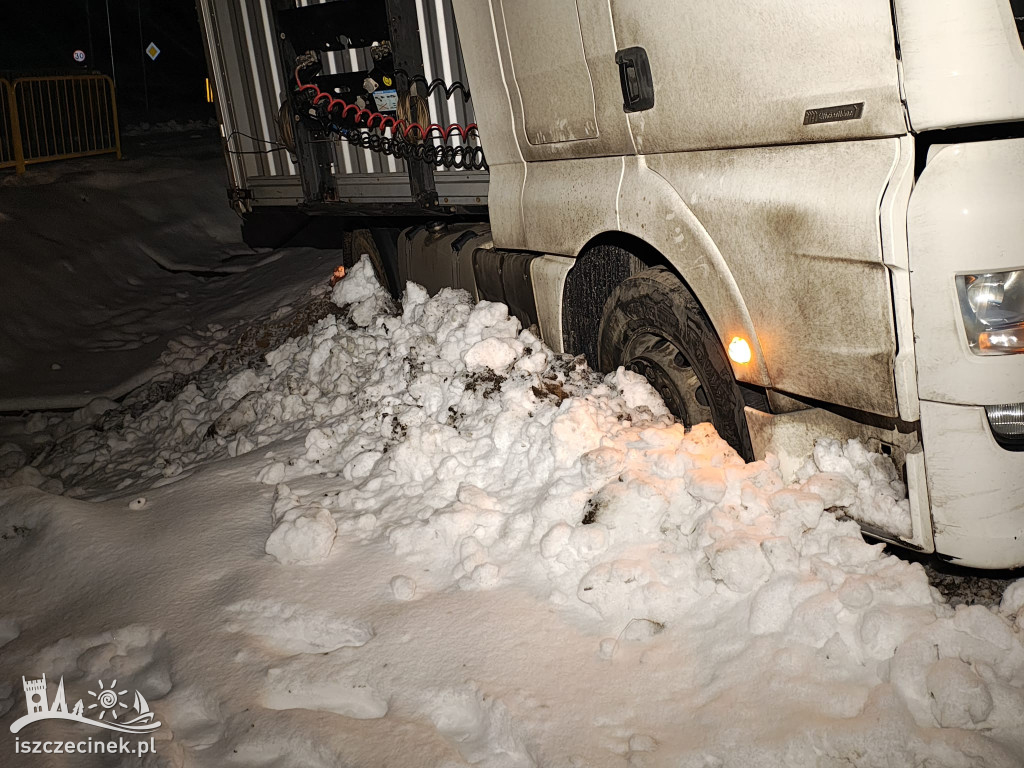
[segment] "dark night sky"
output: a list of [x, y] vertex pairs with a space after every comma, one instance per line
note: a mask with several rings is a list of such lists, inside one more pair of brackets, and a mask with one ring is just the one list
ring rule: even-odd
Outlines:
[[[214, 115], [212, 107], [205, 102], [206, 65], [195, 4], [190, 0], [109, 0], [110, 22], [114, 54], [112, 67], [105, 0], [15, 0], [4, 3], [0, 15], [0, 74], [7, 77], [37, 74], [58, 74], [93, 71], [116, 75], [118, 98], [123, 123], [138, 120], [190, 119]], [[142, 52], [151, 40], [162, 50], [156, 61], [152, 61]], [[86, 51], [85, 64], [76, 64], [73, 59], [74, 49]]]

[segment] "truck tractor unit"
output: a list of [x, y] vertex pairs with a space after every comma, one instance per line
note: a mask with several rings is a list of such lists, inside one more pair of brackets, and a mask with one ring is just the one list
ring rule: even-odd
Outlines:
[[1024, 0], [352, 0], [197, 0], [228, 167], [230, 202], [244, 218], [243, 233], [252, 245], [322, 244], [369, 256], [379, 277], [397, 296], [405, 282], [466, 289], [475, 299], [502, 302], [556, 352], [583, 356], [599, 372], [625, 367], [645, 376], [684, 425], [709, 421], [743, 458], [807, 456], [817, 437], [858, 438], [892, 458], [908, 486], [911, 529], [862, 528], [873, 537], [974, 567], [997, 569], [1024, 565]]

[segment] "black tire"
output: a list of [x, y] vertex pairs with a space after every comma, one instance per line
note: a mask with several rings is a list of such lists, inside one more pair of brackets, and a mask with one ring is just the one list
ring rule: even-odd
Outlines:
[[696, 299], [684, 284], [667, 268], [657, 267], [642, 271], [622, 281], [605, 303], [599, 332], [598, 359], [600, 369], [607, 372], [623, 366], [643, 375], [662, 396], [670, 410], [688, 427], [709, 420], [721, 436], [748, 462], [754, 458], [744, 410], [744, 393], [736, 381], [721, 341]]

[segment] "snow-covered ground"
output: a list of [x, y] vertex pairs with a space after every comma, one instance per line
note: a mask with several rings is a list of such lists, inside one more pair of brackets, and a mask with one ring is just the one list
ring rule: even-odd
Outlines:
[[257, 254], [240, 242], [240, 221], [226, 203], [224, 162], [219, 139], [197, 133], [128, 142], [122, 162], [107, 156], [31, 166], [25, 175], [0, 174], [0, 271], [3, 275], [0, 305], [0, 412], [34, 408], [81, 407], [98, 396], [119, 397], [160, 371], [157, 361], [170, 344], [187, 344], [211, 325], [227, 327], [244, 318], [260, 315], [304, 291], [335, 255], [304, 248]]
[[[95, 404], [72, 415], [34, 416], [19, 443], [0, 450], [0, 577], [5, 588], [0, 625], [0, 732], [24, 712], [20, 677], [42, 675], [83, 693], [94, 681], [115, 678], [143, 692], [161, 723], [153, 766], [690, 766], [1006, 766], [1024, 766], [1024, 580], [1009, 586], [998, 609], [943, 604], [920, 567], [886, 555], [840, 513], [899, 515], [901, 486], [884, 460], [853, 445], [824, 444], [788, 486], [775, 459], [746, 464], [705, 424], [686, 433], [643, 379], [622, 370], [602, 378], [572, 358], [555, 355], [498, 306], [447, 290], [432, 298], [410, 284], [398, 314], [363, 262], [335, 287], [332, 298], [342, 309], [265, 354], [265, 362], [218, 375], [205, 344], [179, 346], [164, 362], [196, 374], [170, 401], [144, 397]], [[37, 739], [84, 733], [55, 720], [34, 725]], [[103, 764], [99, 757], [63, 758], [50, 765]], [[326, 270], [307, 298], [324, 300]]]

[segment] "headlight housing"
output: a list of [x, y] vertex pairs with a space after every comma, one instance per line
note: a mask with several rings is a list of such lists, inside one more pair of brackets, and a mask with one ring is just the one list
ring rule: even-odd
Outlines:
[[1024, 353], [1024, 270], [958, 275], [956, 279], [958, 297], [968, 343], [972, 352], [979, 355], [999, 355]]

